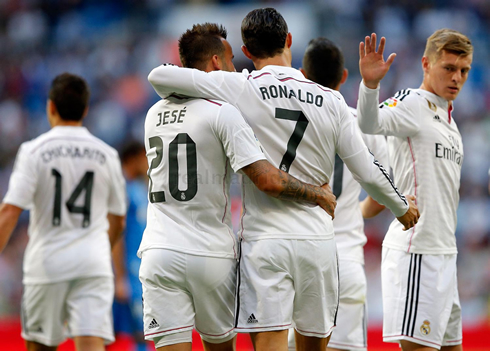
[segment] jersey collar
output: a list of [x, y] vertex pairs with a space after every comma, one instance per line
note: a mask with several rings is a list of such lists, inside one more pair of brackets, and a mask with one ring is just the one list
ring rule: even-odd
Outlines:
[[259, 71], [255, 71], [259, 73], [259, 74], [265, 72], [269, 72], [278, 77], [291, 77], [300, 80], [306, 80], [306, 79], [302, 73], [298, 70], [291, 67], [272, 65], [268, 65], [263, 68]]
[[449, 102], [445, 99], [435, 94], [423, 89], [418, 89], [419, 93], [426, 98], [432, 102], [434, 102], [436, 105], [445, 110], [449, 110]]
[[56, 126], [51, 129], [52, 134], [67, 135], [71, 135], [90, 134], [86, 127], [82, 126]]
[[427, 99], [434, 103], [441, 108], [447, 112], [448, 123], [451, 123], [452, 117], [452, 112], [454, 109], [454, 102], [451, 104], [445, 99], [435, 94], [423, 89], [418, 89], [419, 93]]

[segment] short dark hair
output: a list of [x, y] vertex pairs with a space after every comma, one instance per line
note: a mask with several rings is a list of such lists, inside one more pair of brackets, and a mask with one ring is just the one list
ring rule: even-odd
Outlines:
[[120, 154], [122, 163], [125, 163], [132, 158], [138, 155], [142, 152], [146, 152], [145, 147], [142, 143], [138, 141], [133, 140], [128, 142], [123, 146]]
[[303, 59], [303, 69], [309, 79], [326, 87], [334, 89], [338, 86], [342, 78], [344, 69], [344, 58], [341, 51], [333, 42], [326, 38], [322, 37], [318, 37], [310, 41], [306, 49]]
[[179, 39], [179, 53], [181, 62], [184, 67], [193, 68], [204, 70], [207, 64], [207, 61], [214, 55], [223, 56], [225, 48], [221, 39], [227, 39], [227, 30], [221, 25], [205, 22], [207, 23], [193, 25], [192, 29], [186, 31]]
[[49, 94], [49, 98], [54, 104], [60, 116], [64, 120], [79, 121], [84, 117], [84, 113], [88, 105], [90, 93], [87, 82], [82, 78], [76, 75], [68, 73], [64, 73], [55, 77], [52, 82]]
[[265, 58], [272, 57], [283, 52], [288, 32], [288, 27], [282, 15], [273, 8], [263, 8], [261, 9], [256, 9], [248, 13], [242, 22], [241, 29], [243, 43], [250, 53], [257, 58]]

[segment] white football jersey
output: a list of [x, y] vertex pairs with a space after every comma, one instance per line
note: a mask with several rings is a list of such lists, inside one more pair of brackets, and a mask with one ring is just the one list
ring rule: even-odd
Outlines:
[[170, 97], [157, 102], [147, 113], [145, 124], [145, 144], [150, 167], [148, 173], [150, 178], [149, 193], [150, 200], [147, 218], [147, 224], [138, 253], [140, 257], [143, 251], [156, 248], [163, 248], [196, 255], [229, 258], [237, 258], [237, 249], [231, 221], [231, 205], [229, 192], [232, 169], [237, 172], [243, 167], [265, 158], [251, 128], [245, 121], [236, 108], [228, 104], [211, 100]]
[[463, 145], [460, 133], [449, 108], [448, 101], [423, 89], [407, 89], [399, 91], [396, 95], [379, 105], [379, 89], [369, 89], [361, 82], [358, 106], [358, 121], [361, 128], [366, 133], [388, 135], [388, 143], [390, 159], [396, 183], [404, 194], [412, 194], [416, 196], [416, 200], [421, 216], [417, 224], [411, 230], [403, 231], [401, 224], [395, 222], [391, 224], [383, 244], [387, 247], [417, 254], [452, 254], [457, 253], [455, 233], [457, 217], [456, 213], [459, 200], [459, 192], [461, 168], [463, 160]]
[[[334, 172], [330, 183], [333, 192], [337, 199], [337, 205], [335, 211], [335, 216], [333, 223], [335, 234], [335, 238], [339, 254], [339, 258], [356, 261], [360, 263], [364, 264], [364, 254], [363, 247], [367, 241], [364, 231], [364, 221], [359, 202], [361, 187], [359, 183], [355, 181], [352, 174], [339, 156], [336, 155]], [[381, 135], [369, 135], [361, 133], [362, 138], [370, 151], [385, 169], [389, 170], [389, 164], [387, 147], [387, 143], [385, 137]], [[349, 107], [350, 112], [356, 117], [357, 113], [356, 109]]]
[[[304, 78], [300, 71], [290, 67], [268, 66], [259, 71], [249, 73], [246, 69], [242, 73], [218, 71], [207, 73], [197, 70], [164, 65], [153, 70], [148, 78], [161, 97], [173, 92], [190, 96], [197, 96], [227, 101], [238, 108], [257, 136], [269, 161], [274, 165], [303, 181], [315, 185], [322, 185], [329, 182], [334, 168], [336, 151], [369, 193], [379, 202], [385, 204], [398, 216], [404, 214], [408, 208], [405, 198], [397, 192], [387, 174], [369, 153], [355, 125], [356, 121], [349, 111], [340, 93], [323, 87]], [[241, 237], [247, 240], [274, 238], [293, 239], [331, 239], [334, 234], [331, 217], [319, 207], [275, 199], [260, 192], [249, 182], [245, 182], [243, 192], [243, 209]]]
[[117, 151], [94, 136], [84, 127], [57, 126], [33, 140], [23, 143], [20, 147], [11, 177], [8, 191], [3, 201], [21, 208], [30, 210], [29, 239], [24, 258], [24, 284], [38, 284], [58, 282], [82, 277], [101, 276], [112, 276], [111, 257], [111, 250], [107, 231], [109, 226], [107, 218], [108, 213], [123, 216], [126, 211], [126, 201], [125, 184]]

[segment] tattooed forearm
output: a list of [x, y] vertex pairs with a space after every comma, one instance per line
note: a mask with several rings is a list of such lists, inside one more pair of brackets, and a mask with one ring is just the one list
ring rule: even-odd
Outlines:
[[333, 217], [336, 204], [335, 196], [332, 193], [330, 187], [326, 184], [320, 187], [307, 184], [276, 168], [267, 161], [261, 160], [241, 169], [259, 189], [271, 196], [284, 200], [317, 204]]
[[271, 196], [286, 200], [307, 202], [316, 203], [323, 193], [322, 189], [302, 182], [285, 172], [278, 169], [271, 165], [268, 161], [261, 160], [243, 168], [244, 173], [252, 180], [257, 187]]
[[278, 178], [281, 185], [282, 189], [278, 195], [277, 198], [285, 200], [300, 201], [308, 202], [313, 203], [317, 203], [318, 199], [322, 196], [323, 192], [321, 188], [304, 183], [284, 172], [280, 170], [276, 170], [278, 171], [277, 179]]

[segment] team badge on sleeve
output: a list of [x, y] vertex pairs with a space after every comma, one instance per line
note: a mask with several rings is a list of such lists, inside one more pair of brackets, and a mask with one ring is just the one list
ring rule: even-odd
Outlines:
[[380, 107], [385, 107], [383, 106], [390, 107], [396, 107], [398, 103], [398, 100], [395, 98], [393, 97], [386, 100], [382, 103]]

